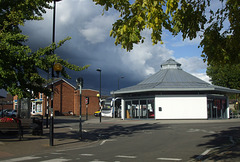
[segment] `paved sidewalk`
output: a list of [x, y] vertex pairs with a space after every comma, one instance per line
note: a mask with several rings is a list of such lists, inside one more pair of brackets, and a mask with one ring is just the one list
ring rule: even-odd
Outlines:
[[[100, 139], [97, 134], [93, 134], [88, 132], [84, 132], [86, 127], [93, 125], [99, 128], [104, 127], [108, 127], [109, 125], [140, 124], [152, 123], [159, 124], [167, 124], [200, 123], [238, 122], [240, 123], [240, 119], [222, 120], [122, 120], [118, 118], [102, 118], [101, 124], [99, 118], [93, 117], [89, 117], [89, 120], [82, 122], [83, 130], [83, 140], [79, 140], [79, 136], [78, 132], [79, 128], [79, 117], [56, 117], [54, 128], [54, 145], [52, 148], [49, 144], [49, 129], [44, 127], [43, 136], [34, 136], [29, 133], [25, 133], [22, 141], [18, 140], [17, 136], [12, 135], [6, 136], [0, 135], [0, 160], [5, 159], [17, 157], [24, 156], [46, 152], [50, 152], [56, 149], [63, 148], [82, 147], [98, 143]], [[236, 133], [233, 139], [235, 143], [231, 145], [225, 147], [212, 150], [205, 156], [201, 157], [200, 161], [240, 161], [240, 145], [239, 147], [240, 139], [240, 132]], [[85, 117], [82, 118], [85, 120]]]

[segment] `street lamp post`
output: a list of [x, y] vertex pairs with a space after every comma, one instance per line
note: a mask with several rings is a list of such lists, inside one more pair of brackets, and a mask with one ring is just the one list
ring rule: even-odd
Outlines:
[[[96, 71], [100, 72], [100, 88], [99, 93], [100, 91], [99, 101], [101, 105], [101, 70], [102, 71], [99, 67]], [[101, 106], [100, 107], [100, 112], [99, 116], [100, 122], [101, 124]]]
[[96, 71], [100, 72], [100, 99], [101, 97], [101, 71], [102, 71], [99, 67]]
[[54, 90], [54, 86], [53, 82], [54, 76], [54, 70], [57, 74], [57, 78], [59, 76], [59, 72], [62, 71], [62, 65], [60, 63], [56, 63], [56, 65], [55, 63], [53, 67], [52, 70], [53, 68], [52, 77], [51, 92], [51, 108], [50, 123], [50, 146], [53, 146], [54, 144], [53, 140], [54, 138], [54, 118], [53, 114], [54, 114], [53, 108], [53, 104]]
[[119, 76], [118, 83], [118, 91], [119, 89], [119, 85], [120, 79], [121, 79], [125, 78], [122, 76], [120, 78]]
[[47, 101], [47, 108], [45, 113], [46, 115], [46, 128], [48, 128], [48, 124], [49, 110], [49, 97], [48, 95], [46, 99]]
[[[54, 130], [54, 124], [53, 109], [53, 100], [54, 92], [53, 87], [54, 89], [53, 85], [54, 73], [54, 63], [52, 66], [52, 76], [51, 91], [51, 109], [50, 124], [50, 146], [53, 146]], [[52, 39], [52, 43], [55, 43], [55, 23], [56, 7], [56, 2], [61, 1], [62, 0], [53, 0], [53, 28]], [[53, 49], [53, 53], [54, 55], [54, 51]]]
[[83, 139], [82, 138], [82, 92], [83, 82], [83, 78], [80, 77], [76, 79], [77, 87], [79, 87], [80, 99], [80, 104], [79, 109], [80, 107], [79, 116], [79, 140]]

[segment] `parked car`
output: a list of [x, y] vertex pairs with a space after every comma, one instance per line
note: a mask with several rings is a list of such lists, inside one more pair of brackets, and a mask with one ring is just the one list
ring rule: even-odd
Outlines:
[[6, 116], [11, 117], [16, 117], [17, 115], [17, 110], [7, 110], [7, 112]]
[[105, 117], [112, 117], [114, 116], [113, 107], [113, 102], [112, 98], [106, 98], [108, 99], [103, 99], [101, 102], [102, 107], [101, 111], [99, 110], [94, 113], [95, 116], [98, 117], [100, 116], [100, 112], [101, 114], [101, 116]]
[[95, 117], [99, 117], [101, 111], [99, 110], [95, 112], [94, 115]]
[[6, 109], [6, 112], [5, 110], [4, 115], [10, 117], [9, 112], [10, 114], [12, 110], [8, 109]]
[[96, 117], [99, 117], [100, 116], [100, 112], [101, 112], [101, 116], [104, 117], [113, 117], [112, 108], [103, 108], [101, 111], [99, 110], [94, 113], [95, 118]]
[[108, 108], [104, 107], [101, 112], [101, 115], [105, 117], [113, 117], [113, 111], [112, 107], [110, 108]]
[[0, 117], [5, 116], [7, 114], [7, 110], [5, 109], [3, 110], [1, 110], [0, 113]]

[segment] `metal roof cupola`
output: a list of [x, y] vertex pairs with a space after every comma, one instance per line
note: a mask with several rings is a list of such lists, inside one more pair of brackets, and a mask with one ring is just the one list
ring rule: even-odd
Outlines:
[[166, 61], [166, 62], [161, 65], [161, 68], [164, 69], [181, 69], [180, 65], [181, 66], [182, 65], [171, 58], [170, 59]]

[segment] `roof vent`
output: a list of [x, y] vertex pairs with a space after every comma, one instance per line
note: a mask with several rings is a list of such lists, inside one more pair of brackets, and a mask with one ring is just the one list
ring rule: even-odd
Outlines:
[[181, 69], [180, 65], [181, 67], [181, 64], [170, 58], [170, 59], [166, 61], [166, 62], [161, 65], [161, 68], [164, 69]]

